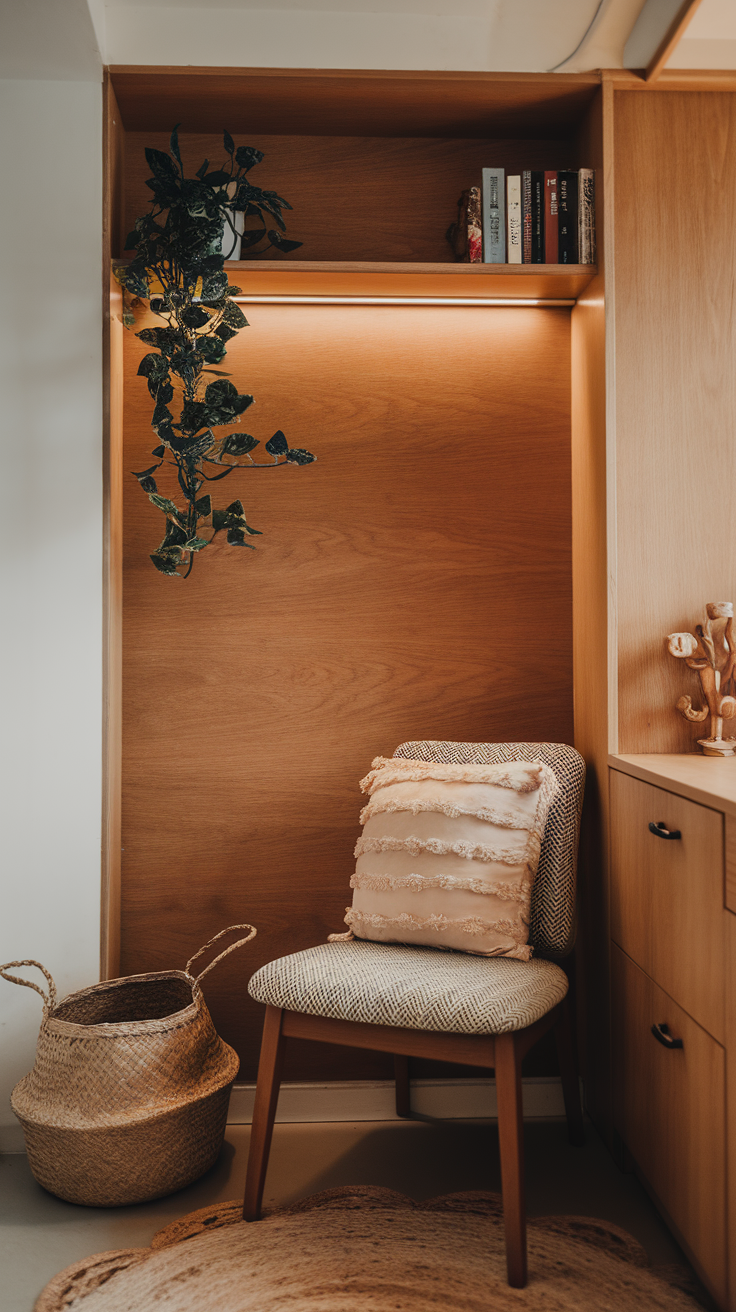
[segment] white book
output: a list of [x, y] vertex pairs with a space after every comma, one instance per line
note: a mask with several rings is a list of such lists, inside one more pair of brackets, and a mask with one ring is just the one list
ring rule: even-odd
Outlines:
[[507, 179], [507, 212], [508, 246], [507, 262], [511, 264], [522, 264], [523, 241], [522, 222], [521, 175], [509, 175]]
[[483, 261], [489, 263], [506, 263], [506, 242], [504, 170], [499, 168], [483, 168], [482, 173], [482, 218], [483, 240]]

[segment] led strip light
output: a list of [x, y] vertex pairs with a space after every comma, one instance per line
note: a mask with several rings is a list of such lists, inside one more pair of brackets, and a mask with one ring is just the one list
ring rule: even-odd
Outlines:
[[541, 307], [566, 308], [574, 306], [576, 302], [574, 298], [560, 299], [484, 297], [460, 297], [452, 296], [442, 297], [420, 296], [362, 295], [257, 294], [241, 295], [231, 298], [240, 304], [350, 305], [489, 307]]

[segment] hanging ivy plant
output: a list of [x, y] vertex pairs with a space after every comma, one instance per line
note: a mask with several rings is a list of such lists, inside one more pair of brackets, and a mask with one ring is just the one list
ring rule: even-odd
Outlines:
[[[224, 132], [224, 148], [230, 162], [212, 170], [207, 159], [193, 178], [185, 178], [176, 127], [170, 138], [170, 154], [146, 148], [146, 159], [153, 175], [146, 184], [154, 194], [150, 212], [137, 220], [124, 248], [135, 252], [132, 263], [115, 268], [118, 281], [133, 297], [148, 300], [150, 309], [163, 323], [135, 334], [152, 349], [143, 357], [137, 373], [145, 378], [154, 404], [152, 425], [158, 441], [152, 453], [156, 463], [134, 475], [167, 522], [164, 537], [151, 559], [156, 568], [167, 576], [189, 577], [196, 556], [222, 532], [233, 547], [253, 547], [247, 539], [260, 533], [248, 523], [241, 500], [216, 509], [206, 485], [226, 479], [236, 470], [251, 466], [307, 465], [316, 458], [306, 450], [290, 447], [280, 429], [264, 445], [270, 461], [256, 462], [251, 455], [260, 441], [242, 430], [221, 432], [238, 423], [255, 398], [238, 390], [219, 366], [226, 355], [226, 344], [248, 323], [235, 299], [241, 289], [229, 284], [221, 248], [226, 224], [235, 232], [232, 215], [238, 211], [261, 224], [243, 237], [250, 248], [264, 239], [285, 253], [302, 244], [285, 240], [282, 210], [292, 207], [275, 192], [254, 187], [247, 176], [264, 155], [253, 147], [236, 147], [230, 134]], [[163, 465], [175, 468], [179, 491], [176, 500], [161, 493], [155, 475]], [[267, 229], [270, 218], [281, 230]]]

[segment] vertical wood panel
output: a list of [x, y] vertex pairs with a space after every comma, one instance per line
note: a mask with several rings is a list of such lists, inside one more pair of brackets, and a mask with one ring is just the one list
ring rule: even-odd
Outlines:
[[571, 314], [571, 371], [573, 650], [575, 745], [586, 760], [587, 777], [579, 856], [580, 933], [576, 950], [580, 1038], [587, 1108], [604, 1133], [610, 1121], [610, 1081], [607, 962], [609, 949], [607, 861], [607, 757], [608, 747], [607, 648], [609, 637], [607, 536], [610, 520], [606, 512], [607, 462], [606, 423], [606, 329], [608, 270], [608, 234], [604, 219], [609, 207], [609, 178], [605, 169], [607, 136], [610, 132], [611, 93], [605, 83], [595, 98], [580, 134], [578, 156], [596, 170], [596, 215], [598, 275], [584, 292]]
[[104, 120], [103, 263], [101, 292], [103, 300], [103, 723], [102, 763], [101, 938], [100, 965], [102, 979], [118, 975], [120, 954], [121, 763], [122, 721], [122, 487], [123, 353], [122, 300], [119, 286], [110, 277], [110, 259], [116, 252], [116, 232], [121, 222], [122, 206], [124, 135], [114, 92], [106, 74], [103, 92]]
[[[124, 762], [122, 962], [125, 973], [181, 965], [200, 942], [229, 922], [251, 920], [260, 934], [240, 959], [231, 956], [207, 979], [207, 994], [220, 1032], [241, 1051], [243, 1079], [254, 1075], [263, 1011], [245, 997], [246, 978], [265, 960], [318, 943], [342, 927], [361, 802], [357, 783], [376, 753], [390, 754], [406, 738], [572, 740], [570, 526], [569, 312], [528, 309], [252, 306], [247, 309], [251, 326], [231, 345], [226, 362], [238, 384], [257, 397], [245, 427], [262, 440], [282, 426], [292, 444], [315, 450], [317, 465], [232, 474], [222, 501], [241, 495], [250, 521], [265, 533], [254, 552], [211, 547], [186, 582], [157, 575], [147, 557], [161, 539], [162, 519], [130, 476], [125, 479]], [[153, 443], [146, 383], [134, 377], [142, 345], [126, 334], [126, 470], [146, 468]], [[383, 1072], [383, 1059], [307, 1046], [301, 1058], [296, 1040], [289, 1078]]]
[[733, 307], [736, 269], [736, 96], [730, 93], [664, 92], [648, 95], [616, 92], [616, 397], [619, 660], [619, 750], [623, 752], [692, 752], [703, 726], [686, 724], [673, 708], [682, 692], [698, 692], [697, 675], [667, 654], [664, 636], [699, 622], [705, 601], [736, 599], [736, 557], [730, 545], [736, 535], [736, 441], [736, 330]]

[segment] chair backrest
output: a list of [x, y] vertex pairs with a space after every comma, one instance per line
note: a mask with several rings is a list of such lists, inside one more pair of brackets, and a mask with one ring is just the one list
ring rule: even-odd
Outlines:
[[550, 957], [565, 957], [574, 945], [576, 918], [575, 911], [577, 854], [585, 775], [584, 759], [570, 745], [554, 743], [482, 743], [427, 741], [401, 743], [394, 753], [394, 757], [453, 763], [496, 763], [514, 761], [541, 761], [552, 769], [561, 788], [550, 809], [541, 848], [540, 859], [532, 893], [529, 941], [538, 953]]

